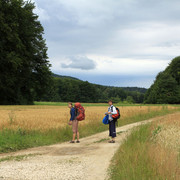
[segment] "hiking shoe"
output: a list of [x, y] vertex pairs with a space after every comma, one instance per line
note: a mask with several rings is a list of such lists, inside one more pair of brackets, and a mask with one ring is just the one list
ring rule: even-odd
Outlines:
[[114, 142], [116, 141], [113, 140], [109, 141], [109, 143], [116, 143]]
[[76, 140], [76, 143], [80, 143], [79, 139], [77, 142]]
[[68, 143], [75, 143], [75, 141], [71, 141]]

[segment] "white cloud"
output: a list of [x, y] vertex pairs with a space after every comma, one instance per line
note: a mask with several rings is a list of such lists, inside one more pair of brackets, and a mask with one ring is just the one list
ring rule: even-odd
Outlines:
[[167, 66], [169, 61], [159, 60], [160, 61], [150, 60], [144, 60], [146, 59], [137, 60], [125, 58], [122, 59], [118, 58], [100, 57], [92, 56], [88, 56], [92, 59], [96, 59], [95, 60], [97, 64], [96, 71], [97, 74], [122, 75], [144, 75], [150, 75], [155, 74], [163, 69]]
[[63, 68], [77, 69], [84, 70], [92, 70], [96, 68], [96, 66], [95, 62], [91, 59], [88, 58], [84, 56], [75, 56], [68, 58], [68, 60], [70, 62], [66, 63], [62, 63], [61, 66]]
[[47, 11], [45, 9], [41, 8], [35, 3], [36, 9], [35, 8], [34, 13], [38, 15], [41, 21], [45, 21], [50, 20], [50, 16], [49, 16]]
[[[45, 0], [35, 0], [37, 7], [36, 11], [40, 18], [45, 29], [45, 36], [47, 40], [47, 44], [49, 49], [48, 53], [52, 64], [52, 70], [60, 74], [63, 73], [75, 73], [79, 68], [78, 72], [83, 73], [88, 75], [87, 78], [96, 74], [102, 75], [103, 76], [110, 73], [120, 75], [136, 75], [147, 76], [151, 75], [155, 76], [158, 72], [163, 70], [171, 60], [173, 58], [179, 55], [180, 43], [180, 13], [179, 9], [180, 5], [180, 0], [175, 0], [171, 1], [167, 0], [162, 1], [158, 0], [92, 0], [89, 1], [85, 0]], [[76, 57], [85, 57], [89, 60], [86, 61], [78, 58]], [[89, 69], [87, 72], [83, 70], [83, 67]], [[67, 57], [72, 57], [67, 62]], [[75, 64], [78, 60], [80, 65]], [[108, 70], [113, 68], [113, 71]]]
[[[90, 75], [91, 73], [99, 75], [115, 75], [120, 76], [118, 75], [135, 76], [141, 76], [145, 75], [150, 76], [155, 75], [159, 72], [165, 69], [169, 62], [169, 60], [159, 60], [157, 61], [149, 59], [149, 60], [144, 59], [136, 60], [128, 58], [112, 58], [104, 56], [102, 56], [88, 55], [87, 57], [79, 56], [67, 58], [62, 58], [61, 62], [57, 59], [54, 59], [55, 65], [52, 69], [53, 71], [58, 72], [64, 73], [65, 72], [67, 73], [76, 72], [76, 69], [79, 69], [79, 73], [85, 73]], [[85, 72], [82, 70], [90, 70], [89, 72], [85, 71]]]

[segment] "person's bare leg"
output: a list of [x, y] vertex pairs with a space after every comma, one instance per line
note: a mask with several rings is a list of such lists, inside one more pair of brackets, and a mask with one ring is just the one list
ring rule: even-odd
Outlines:
[[75, 131], [76, 127], [75, 120], [73, 120], [72, 123], [73, 136], [73, 137], [72, 141], [75, 142], [76, 134], [76, 129]]
[[112, 141], [115, 141], [115, 138], [112, 138]]
[[79, 141], [79, 132], [77, 132], [77, 141]]
[[76, 124], [76, 128], [77, 136], [77, 142], [79, 142], [79, 135], [78, 126], [79, 122], [77, 120]]
[[76, 135], [76, 133], [73, 133], [73, 140], [71, 141], [75, 141]]

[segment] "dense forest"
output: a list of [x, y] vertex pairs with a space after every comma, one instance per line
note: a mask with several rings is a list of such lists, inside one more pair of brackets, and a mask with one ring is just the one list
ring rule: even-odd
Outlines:
[[166, 69], [158, 74], [155, 81], [152, 86], [148, 89], [147, 93], [146, 93], [144, 102], [146, 103], [157, 104], [180, 104], [180, 57], [175, 57]]
[[147, 90], [145, 88], [129, 87], [125, 88], [106, 86], [98, 85], [90, 83], [86, 81], [82, 81], [73, 77], [61, 76], [54, 74], [53, 75], [54, 79], [50, 90], [48, 94], [47, 94], [42, 98], [37, 99], [35, 100], [42, 101], [63, 101], [65, 102], [69, 101], [76, 102], [74, 101], [87, 102], [107, 102], [108, 99], [112, 99], [114, 102], [118, 102], [125, 101], [129, 103], [142, 103], [144, 99], [144, 94]]

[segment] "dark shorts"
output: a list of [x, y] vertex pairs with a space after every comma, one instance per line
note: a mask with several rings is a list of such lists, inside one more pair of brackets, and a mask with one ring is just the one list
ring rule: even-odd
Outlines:
[[112, 138], [116, 137], [116, 123], [113, 119], [113, 121], [110, 121], [109, 126], [109, 136], [113, 137]]

